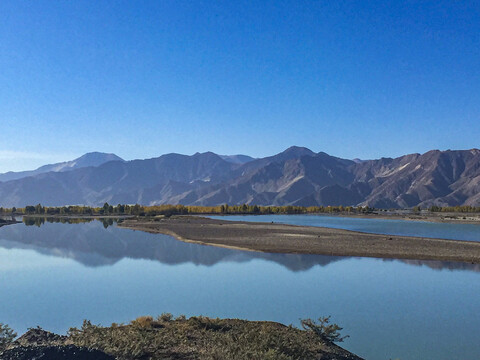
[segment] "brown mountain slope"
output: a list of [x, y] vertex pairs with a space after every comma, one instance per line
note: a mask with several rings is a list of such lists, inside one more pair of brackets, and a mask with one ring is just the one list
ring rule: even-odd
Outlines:
[[243, 164], [229, 162], [212, 153], [195, 154], [191, 156], [172, 154], [164, 155], [158, 158], [123, 162], [119, 161], [109, 162], [100, 166], [77, 169], [66, 172], [50, 172], [26, 178], [0, 183], [0, 206], [7, 207], [41, 203], [48, 206], [72, 204], [102, 205], [107, 201], [111, 203], [170, 204], [200, 205], [239, 204], [243, 203], [263, 205], [366, 205], [382, 208], [391, 208], [438, 205], [444, 206], [463, 205], [480, 206], [480, 150], [439, 151], [433, 150], [423, 154], [412, 154], [393, 159], [387, 158], [364, 161], [353, 161], [334, 157], [322, 152], [316, 154], [307, 148], [292, 147], [277, 155], [253, 160]]

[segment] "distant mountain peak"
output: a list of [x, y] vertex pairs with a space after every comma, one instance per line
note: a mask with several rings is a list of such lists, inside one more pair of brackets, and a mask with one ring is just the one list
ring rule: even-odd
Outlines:
[[92, 166], [98, 166], [94, 164], [99, 164], [101, 164], [110, 161], [124, 161], [123, 159], [116, 155], [112, 153], [93, 152], [89, 152], [74, 160], [72, 160], [78, 163], [79, 162], [88, 162], [93, 164], [95, 165]]
[[89, 152], [76, 159], [77, 160], [83, 158], [102, 157], [111, 157], [122, 160], [121, 158], [116, 155], [112, 153], [107, 153], [95, 151], [91, 152]]
[[289, 154], [299, 156], [304, 156], [306, 155], [311, 156], [316, 154], [311, 150], [305, 147], [293, 146], [291, 146], [282, 152], [281, 154]]
[[264, 159], [270, 159], [276, 162], [300, 158], [304, 156], [315, 156], [316, 154], [308, 148], [304, 147], [295, 146], [291, 146], [282, 152], [276, 155], [266, 158]]
[[205, 152], [201, 152], [203, 153], [197, 152], [192, 156], [210, 156], [214, 155], [215, 156], [220, 156], [216, 154], [211, 151], [207, 151]]
[[46, 165], [39, 168], [34, 171], [45, 172], [61, 172], [84, 167], [95, 166], [93, 167], [99, 166], [107, 162], [114, 161], [124, 161], [123, 159], [114, 154], [109, 153], [95, 152], [90, 152], [85, 154], [80, 157], [73, 160], [55, 164]]
[[124, 161], [123, 159], [114, 154], [98, 152], [91, 152], [85, 154], [80, 157], [73, 160], [59, 163], [44, 165], [34, 170], [18, 172], [9, 172], [4, 174], [0, 174], [0, 181], [7, 181], [16, 180], [49, 172], [62, 172], [69, 171], [80, 168], [93, 166], [96, 167], [111, 161]]

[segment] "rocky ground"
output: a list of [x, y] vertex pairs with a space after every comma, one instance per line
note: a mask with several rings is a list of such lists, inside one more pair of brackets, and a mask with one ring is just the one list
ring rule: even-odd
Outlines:
[[8, 350], [0, 354], [0, 359], [5, 360], [81, 360], [115, 360], [115, 357], [106, 354], [98, 350], [96, 350], [78, 347], [74, 345], [60, 345], [58, 346], [40, 346], [18, 347]]

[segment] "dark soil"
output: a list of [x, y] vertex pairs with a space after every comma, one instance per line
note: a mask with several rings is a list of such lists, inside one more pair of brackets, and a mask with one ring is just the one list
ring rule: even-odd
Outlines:
[[15, 345], [20, 346], [33, 346], [52, 345], [57, 344], [62, 345], [68, 337], [55, 334], [51, 332], [46, 331], [40, 328], [30, 328], [25, 334], [20, 337], [15, 341]]
[[74, 345], [68, 345], [60, 346], [22, 346], [13, 348], [0, 354], [0, 360], [66, 360], [64, 359], [73, 360], [115, 360], [114, 356], [108, 355], [101, 351], [78, 347]]

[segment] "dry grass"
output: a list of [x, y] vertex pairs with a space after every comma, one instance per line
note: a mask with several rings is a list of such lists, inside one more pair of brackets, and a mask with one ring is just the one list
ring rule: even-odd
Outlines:
[[360, 359], [319, 336], [312, 331], [307, 331], [273, 322], [259, 322], [231, 319], [213, 319], [205, 317], [193, 317], [188, 319], [182, 316], [175, 319], [169, 314], [163, 314], [155, 319], [149, 316], [140, 317], [126, 325], [113, 324], [109, 327], [96, 326], [86, 320], [80, 329], [72, 328], [69, 332], [69, 341], [76, 345], [98, 349], [115, 356], [119, 359], [196, 359], [209, 360], [232, 359], [244, 360], [267, 359], [287, 360], [328, 359]]

